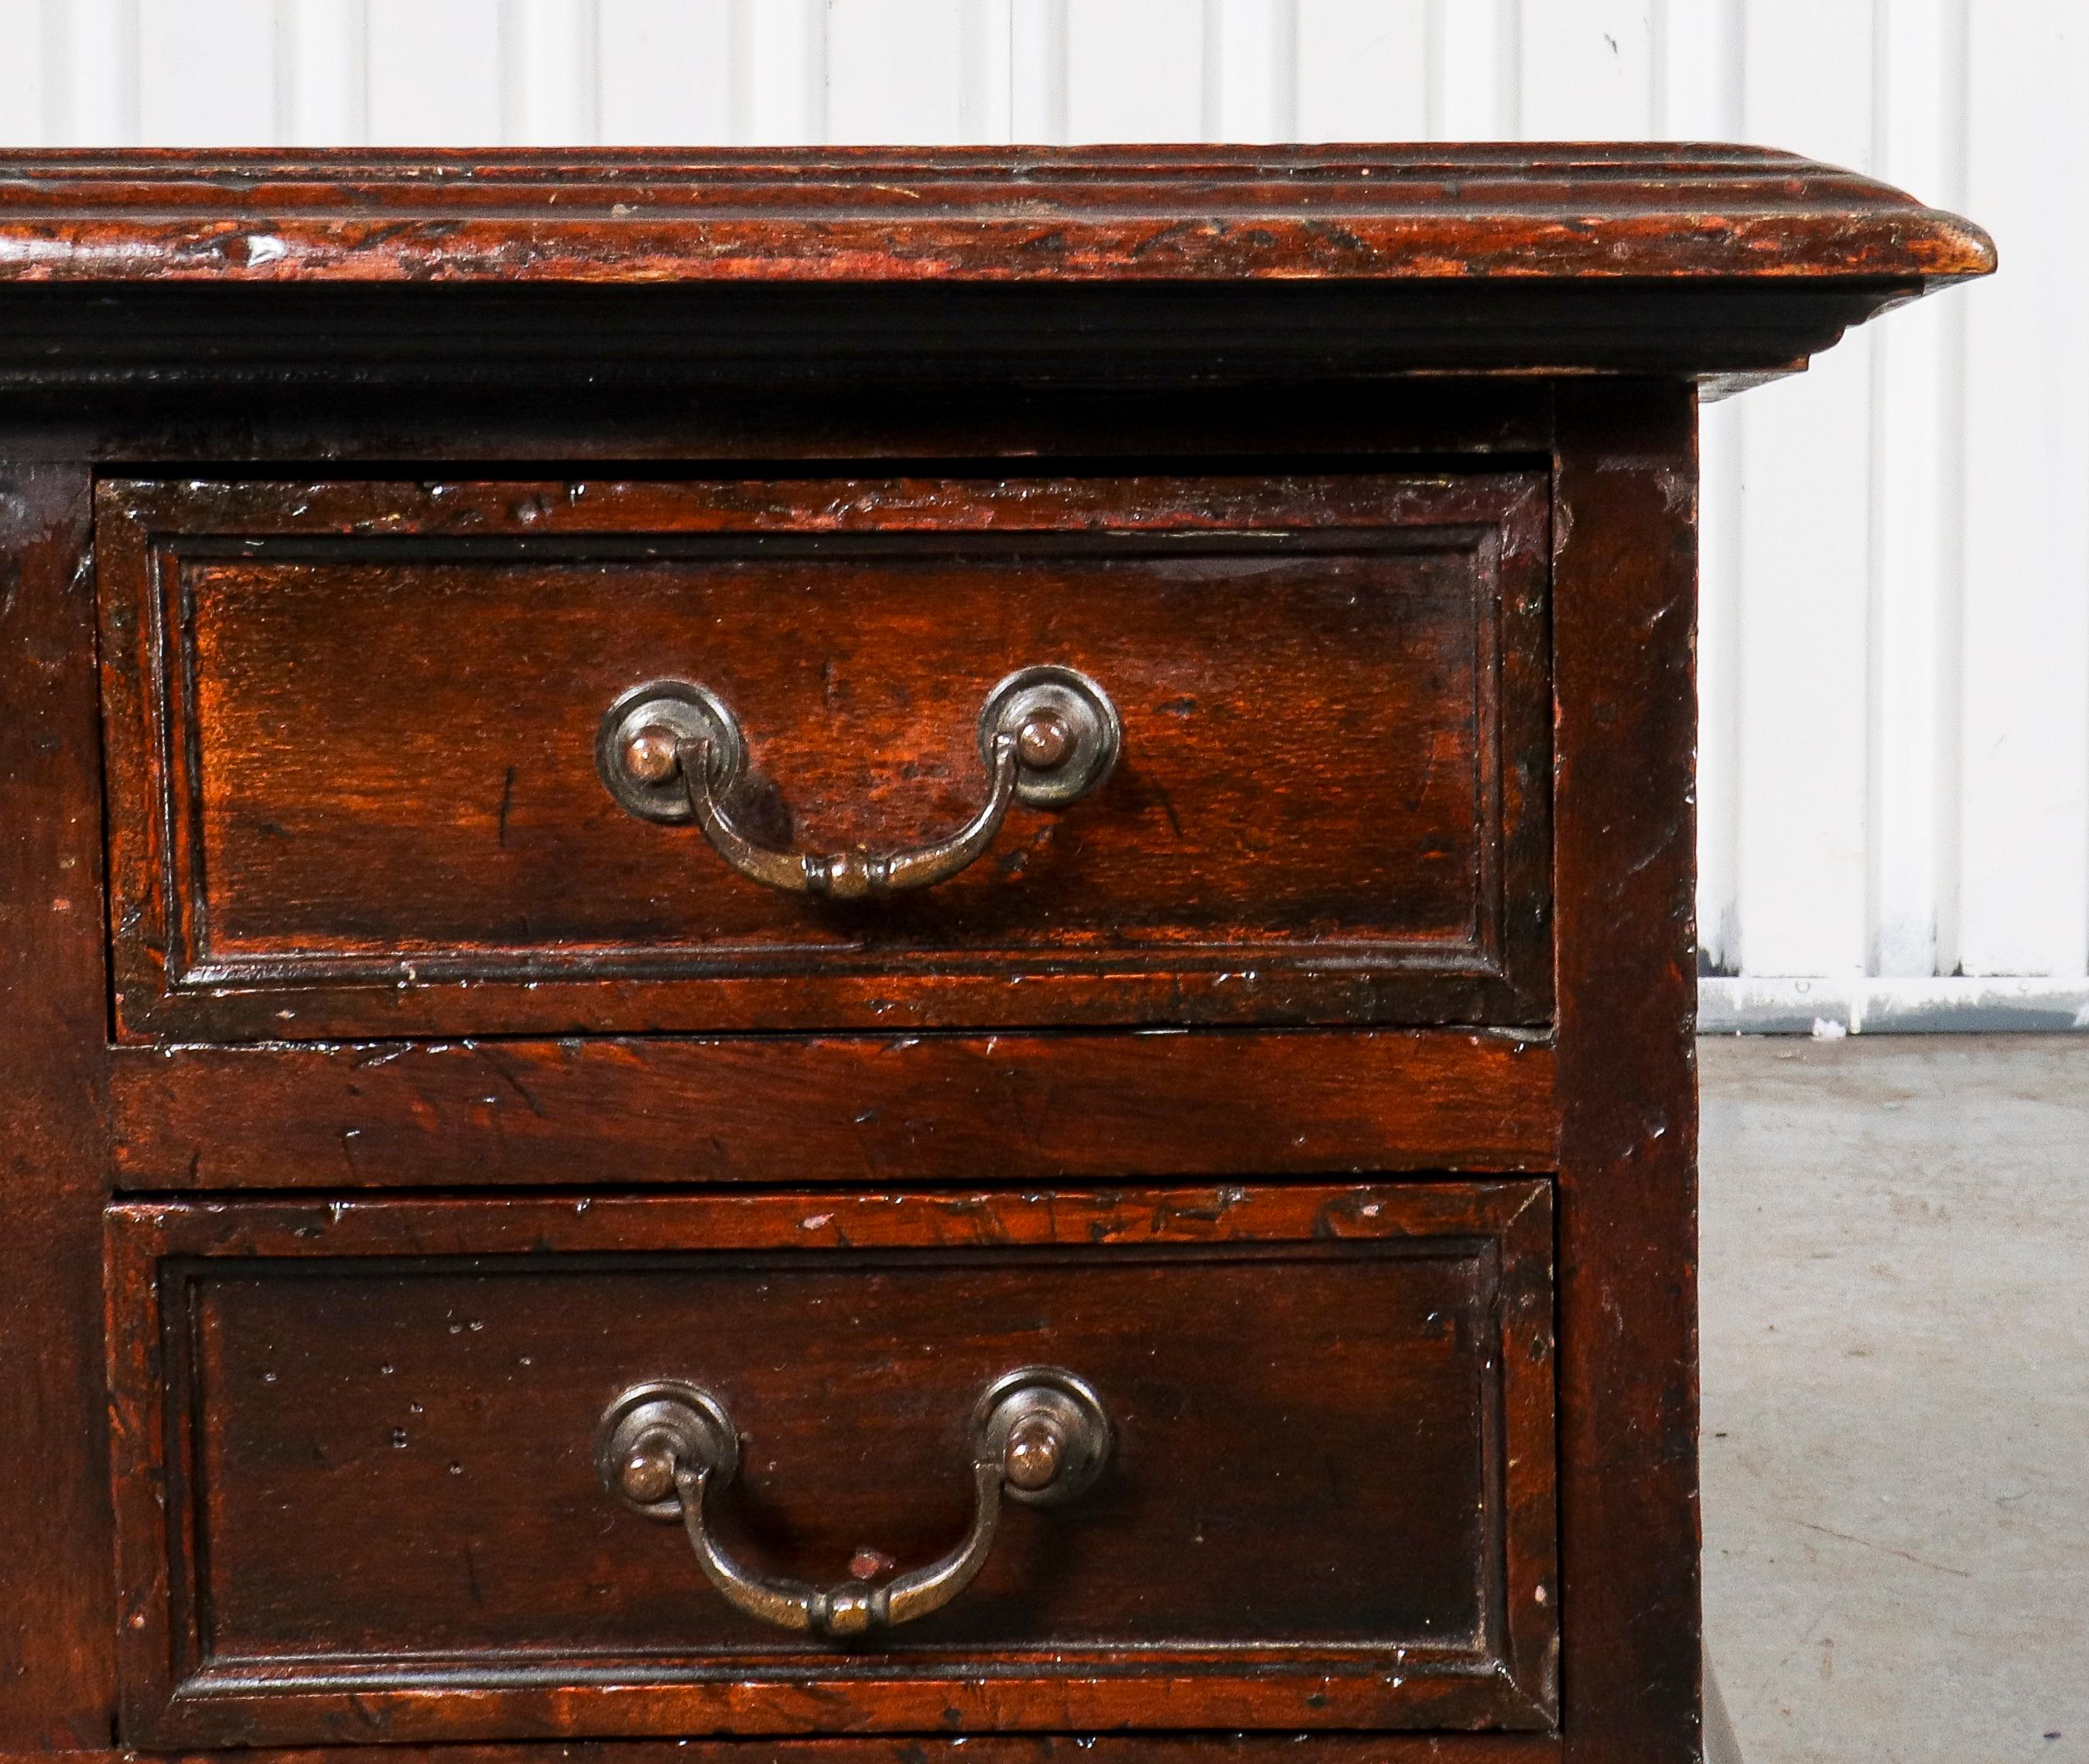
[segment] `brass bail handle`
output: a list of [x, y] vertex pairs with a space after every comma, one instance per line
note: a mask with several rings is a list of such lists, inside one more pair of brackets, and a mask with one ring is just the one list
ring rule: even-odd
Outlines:
[[635, 816], [664, 822], [696, 822], [713, 848], [739, 873], [779, 891], [848, 900], [929, 886], [958, 874], [989, 848], [1014, 801], [1045, 809], [1066, 806], [1096, 789], [1114, 768], [1122, 740], [1117, 713], [1100, 685], [1070, 667], [1040, 664], [1011, 673], [989, 693], [978, 719], [978, 740], [990, 779], [986, 800], [967, 822], [949, 835], [918, 848], [882, 852], [857, 849], [828, 853], [778, 850], [757, 842], [736, 821], [731, 803], [747, 770], [747, 746], [737, 719], [719, 696], [703, 685], [681, 680], [657, 681], [624, 693], [609, 708], [597, 736], [597, 767], [611, 795]]
[[682, 1524], [701, 1570], [735, 1608], [779, 1628], [831, 1637], [857, 1637], [921, 1618], [950, 1603], [975, 1578], [991, 1552], [1004, 1500], [1049, 1506], [1071, 1500], [1092, 1485], [1110, 1453], [1111, 1425], [1098, 1397], [1087, 1382], [1062, 1368], [1032, 1366], [1007, 1373], [989, 1384], [975, 1408], [971, 1430], [974, 1513], [964, 1536], [942, 1558], [877, 1584], [851, 1581], [826, 1588], [757, 1573], [736, 1563], [719, 1545], [707, 1524], [706, 1502], [734, 1481], [740, 1457], [738, 1432], [720, 1399], [701, 1386], [679, 1380], [656, 1380], [628, 1389], [607, 1409], [597, 1431], [598, 1472], [608, 1491], [650, 1517]]

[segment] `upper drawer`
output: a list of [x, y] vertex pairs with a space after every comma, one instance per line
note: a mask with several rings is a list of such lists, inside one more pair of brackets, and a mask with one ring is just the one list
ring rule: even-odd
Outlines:
[[[122, 1032], [195, 1039], [432, 1033], [1183, 1023], [1536, 1022], [1548, 1015], [1548, 480], [1535, 470], [1449, 474], [454, 483], [113, 482], [101, 487], [97, 540], [106, 672], [115, 966]], [[664, 680], [683, 701], [619, 720], [633, 689]], [[1034, 667], [1045, 689], [995, 697], [997, 684]], [[853, 854], [823, 870], [794, 852]]]

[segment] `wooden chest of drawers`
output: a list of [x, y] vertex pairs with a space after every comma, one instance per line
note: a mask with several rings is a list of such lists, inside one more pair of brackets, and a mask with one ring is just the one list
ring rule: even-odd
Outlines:
[[1696, 397], [1789, 369], [1885, 305], [1992, 266], [1978, 230], [1864, 180], [1755, 149], [1209, 149], [714, 156], [15, 156], [0, 188], [0, 876], [9, 957], [0, 1043], [15, 1095], [0, 1193], [0, 1755], [444, 1745], [483, 1761], [992, 1758], [1672, 1761], [1698, 1756], [1691, 839]]

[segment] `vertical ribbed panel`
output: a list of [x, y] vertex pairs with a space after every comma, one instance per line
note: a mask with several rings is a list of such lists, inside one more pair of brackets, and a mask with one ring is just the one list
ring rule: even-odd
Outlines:
[[[1944, 783], [1960, 723], [1945, 663], [1955, 642], [1943, 629], [1959, 604], [1961, 516], [1956, 432], [1962, 419], [1962, 377], [1950, 370], [1959, 341], [1951, 329], [1955, 303], [1936, 299], [1911, 307], [1873, 334], [1869, 408], [1872, 459], [1866, 593], [1868, 972], [1906, 978], [1936, 972], [1940, 949], [1955, 946], [1955, 888], [1943, 861]], [[1889, 180], [1947, 204], [1962, 199], [1963, 67], [1948, 34], [1958, 0], [1899, 0], [1879, 15], [1872, 87], [1873, 170]]]
[[364, 143], [369, 139], [369, 0], [276, 0], [276, 86], [278, 107], [275, 138], [282, 144], [304, 146]]
[[2089, 132], [2089, 15], [2078, 4], [1971, 4], [1966, 62], [1965, 203], [1992, 226], [2005, 269], [1979, 296], [1961, 293], [1965, 339], [1963, 586], [1954, 629], [1959, 655], [1957, 957], [1968, 972], [2083, 972], [2089, 928], [2089, 693], [2085, 693], [2083, 658], [2089, 645], [2089, 426], [2083, 283], [2089, 243], [2078, 221]]
[[2001, 277], [1895, 315], [1827, 355], [1811, 375], [1706, 410], [1704, 440], [1701, 796], [1702, 937], [1714, 965], [1754, 975], [2083, 974], [2089, 953], [2089, 368], [2080, 305], [2089, 235], [2065, 219], [2089, 174], [2089, 12], [2067, 0], [0, 0], [0, 36], [13, 50], [0, 120], [5, 144], [740, 143], [1664, 137], [1760, 140], [1872, 171], [1988, 223], [2004, 251]]
[[[1860, 330], [1817, 362], [1809, 374], [1751, 393], [1740, 409], [1742, 598], [1737, 624], [1741, 759], [1739, 786], [1737, 883], [1741, 957], [1753, 972], [1832, 975], [1860, 971], [1865, 952], [1865, 677], [1872, 330]], [[1868, 170], [1871, 156], [1872, 0], [1748, 0], [1745, 67], [1779, 67], [1778, 78], [1744, 81], [1742, 133], [1834, 162]], [[1804, 38], [1809, 53], [1791, 57], [1788, 45]]]

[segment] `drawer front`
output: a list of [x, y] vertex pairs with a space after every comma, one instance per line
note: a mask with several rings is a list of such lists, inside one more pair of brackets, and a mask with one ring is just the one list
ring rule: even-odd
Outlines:
[[[1465, 474], [458, 484], [105, 483], [97, 537], [105, 637], [118, 1023], [128, 1037], [206, 1040], [440, 1033], [1212, 1023], [1543, 1022], [1548, 1015], [1548, 483], [1542, 470]], [[1042, 667], [1042, 696], [993, 695], [1007, 676]], [[611, 710], [656, 681], [665, 696], [620, 721]]]
[[[114, 1470], [118, 1513], [124, 1740], [152, 1745], [736, 1733], [1210, 1728], [1550, 1729], [1556, 1712], [1550, 1186], [1526, 1181], [1019, 1196], [978, 1194], [121, 1204], [109, 1215]], [[989, 1547], [951, 1564], [989, 1520]]]

